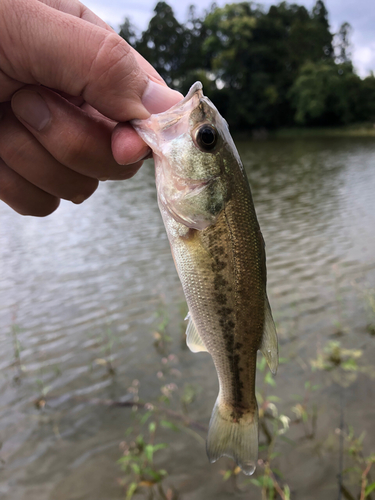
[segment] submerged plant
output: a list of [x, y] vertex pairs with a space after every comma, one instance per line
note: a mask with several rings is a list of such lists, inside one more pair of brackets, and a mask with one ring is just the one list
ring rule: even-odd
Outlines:
[[167, 344], [171, 342], [171, 338], [167, 332], [167, 327], [169, 323], [170, 318], [164, 303], [162, 303], [157, 310], [155, 314], [157, 321], [156, 329], [153, 331], [154, 343], [155, 348], [159, 354], [164, 354], [167, 348]]
[[22, 345], [19, 339], [19, 335], [21, 331], [21, 329], [16, 323], [12, 323], [10, 332], [11, 334], [13, 346], [14, 364], [17, 369], [17, 374], [14, 378], [14, 381], [18, 382], [25, 370], [24, 366], [22, 364], [21, 357], [21, 353], [23, 349]]
[[[154, 461], [154, 456], [156, 452], [167, 447], [166, 443], [155, 443], [156, 432], [158, 425], [156, 421], [151, 421], [148, 426], [148, 431], [146, 435], [140, 433], [130, 442], [126, 441], [122, 442], [120, 446], [123, 452], [123, 456], [117, 461], [128, 478], [122, 482], [126, 489], [126, 500], [130, 500], [137, 491], [142, 488], [148, 489], [150, 498], [155, 498], [156, 492], [163, 499], [167, 499], [162, 483], [163, 479], [167, 476], [167, 471], [156, 467]], [[151, 411], [145, 414], [140, 420], [141, 427], [151, 417], [152, 413]]]

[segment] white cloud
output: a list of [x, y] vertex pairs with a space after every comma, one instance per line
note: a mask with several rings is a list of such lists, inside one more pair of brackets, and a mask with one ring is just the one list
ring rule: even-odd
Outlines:
[[370, 47], [360, 47], [354, 48], [353, 53], [353, 61], [357, 72], [362, 78], [368, 76], [369, 72], [375, 68], [375, 43], [372, 43]]

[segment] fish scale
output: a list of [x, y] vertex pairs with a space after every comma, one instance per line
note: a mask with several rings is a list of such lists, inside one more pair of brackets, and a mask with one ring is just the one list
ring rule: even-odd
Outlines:
[[266, 293], [266, 269], [264, 243], [257, 219], [248, 181], [226, 123], [210, 100], [203, 95], [201, 83], [197, 82], [182, 101], [166, 112], [152, 116], [147, 120], [132, 122], [136, 131], [154, 151], [158, 202], [168, 236], [176, 268], [180, 278], [189, 309], [189, 322], [187, 330], [187, 343], [193, 352], [206, 351], [211, 355], [218, 375], [219, 393], [211, 418], [207, 440], [207, 454], [212, 462], [225, 455], [233, 458], [247, 475], [255, 471], [258, 453], [258, 412], [255, 390], [257, 350], [262, 351], [273, 373], [276, 373], [278, 353], [276, 332]]

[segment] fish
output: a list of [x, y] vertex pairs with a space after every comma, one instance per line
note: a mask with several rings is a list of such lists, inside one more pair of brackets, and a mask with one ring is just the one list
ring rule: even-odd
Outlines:
[[255, 390], [257, 351], [262, 351], [272, 373], [276, 374], [278, 363], [278, 346], [277, 335], [266, 290], [266, 262], [264, 241], [257, 218], [250, 188], [240, 157], [229, 131], [228, 124], [210, 100], [204, 95], [201, 82], [196, 82], [182, 100], [167, 111], [152, 115], [147, 120], [133, 120], [132, 125], [139, 136], [146, 142], [153, 152], [158, 203], [169, 241], [173, 257], [189, 309], [187, 331], [187, 344], [192, 352], [208, 352], [213, 359], [219, 382], [219, 393], [212, 412], [206, 444], [207, 457], [213, 463], [223, 456], [231, 457], [246, 475], [254, 474], [258, 458], [258, 409]]

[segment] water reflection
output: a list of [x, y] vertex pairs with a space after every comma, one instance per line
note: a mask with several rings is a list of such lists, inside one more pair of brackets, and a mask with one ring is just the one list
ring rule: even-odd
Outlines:
[[[85, 403], [84, 397], [122, 398], [134, 379], [140, 380], [143, 399], [153, 398], [161, 389], [156, 374], [161, 359], [153, 346], [155, 311], [162, 305], [169, 311], [173, 350], [179, 354], [177, 368], [183, 375], [180, 383], [195, 382], [203, 386], [206, 401], [198, 400], [193, 409], [193, 417], [207, 424], [217, 390], [215, 371], [207, 360], [181, 349], [181, 312], [183, 297], [156, 202], [153, 168], [150, 161], [135, 178], [123, 183], [104, 183], [95, 195], [82, 206], [64, 203], [56, 213], [45, 219], [22, 218], [4, 206], [0, 206], [0, 408], [1, 457], [3, 461], [0, 489], [3, 498], [82, 499], [123, 498], [115, 479], [120, 475], [114, 464], [119, 456], [118, 444], [131, 420], [130, 413], [121, 409], [109, 409]], [[353, 283], [368, 287], [375, 287], [375, 204], [374, 145], [372, 140], [310, 140], [240, 143], [239, 149], [251, 182], [255, 203], [267, 247], [269, 293], [279, 327], [281, 347], [290, 352], [290, 342], [297, 338], [293, 348], [306, 361], [316, 347], [316, 342], [336, 333], [338, 295], [341, 314], [353, 330], [364, 323], [363, 308]], [[170, 469], [173, 456], [172, 477], [189, 499], [228, 498], [228, 491], [216, 480], [220, 464], [212, 466], [207, 463], [203, 444], [198, 445], [186, 436], [178, 435], [164, 456], [164, 467]], [[18, 380], [12, 331], [16, 327], [21, 349], [20, 358], [24, 375]], [[289, 366], [277, 376], [291, 387], [299, 367]], [[109, 348], [117, 376], [110, 377], [100, 360], [108, 355]], [[33, 405], [43, 392], [54, 396], [43, 412]], [[366, 347], [368, 355], [374, 352], [374, 346], [362, 331], [359, 342], [352, 334], [354, 344]], [[363, 428], [369, 424], [368, 410], [355, 416]], [[335, 482], [334, 472], [321, 483]], [[305, 491], [300, 498], [309, 498]]]

